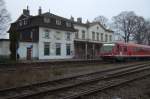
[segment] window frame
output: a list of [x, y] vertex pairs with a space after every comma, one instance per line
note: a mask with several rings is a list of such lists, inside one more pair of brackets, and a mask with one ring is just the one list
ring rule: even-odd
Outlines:
[[101, 40], [99, 38], [99, 33], [97, 31], [96, 35], [97, 33], [97, 41]]
[[66, 40], [70, 41], [71, 39], [71, 33], [70, 32], [66, 32]]
[[[50, 54], [50, 42], [44, 42], [44, 56], [49, 56]], [[49, 52], [46, 52], [47, 51]]]
[[104, 35], [105, 34], [101, 33], [101, 40], [103, 43], [104, 39]]
[[71, 27], [71, 22], [66, 22], [66, 27]]
[[109, 40], [111, 43], [112, 39], [112, 35], [109, 35]]
[[79, 39], [79, 32], [75, 32], [75, 39]]
[[50, 37], [50, 31], [48, 30], [44, 30], [44, 37], [45, 39], [49, 39]]
[[82, 39], [86, 40], [85, 39], [85, 30], [82, 30]]
[[[70, 56], [71, 54], [71, 44], [66, 44], [66, 56]], [[69, 52], [67, 51], [69, 50]], [[69, 49], [68, 48], [69, 46]]]
[[60, 19], [56, 19], [56, 25], [61, 25], [61, 20]]
[[92, 31], [92, 40], [95, 40], [95, 33], [96, 32]]
[[105, 42], [108, 42], [108, 36], [109, 35], [105, 34]]
[[[61, 56], [61, 43], [56, 43], [56, 53], [55, 51], [56, 56]], [[60, 52], [57, 52], [58, 51]]]
[[44, 23], [50, 23], [51, 21], [51, 19], [47, 17], [44, 17], [43, 19]]

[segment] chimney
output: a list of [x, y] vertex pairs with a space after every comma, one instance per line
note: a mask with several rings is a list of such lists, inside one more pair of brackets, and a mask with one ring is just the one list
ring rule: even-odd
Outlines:
[[27, 9], [23, 9], [23, 14], [29, 16], [30, 14], [30, 12], [28, 7], [27, 5]]
[[78, 19], [77, 17], [77, 22], [80, 23], [82, 23], [82, 18], [80, 16]]
[[71, 16], [70, 20], [73, 21], [74, 21], [74, 17]]
[[40, 6], [38, 12], [38, 15], [41, 15], [42, 14], [42, 10]]

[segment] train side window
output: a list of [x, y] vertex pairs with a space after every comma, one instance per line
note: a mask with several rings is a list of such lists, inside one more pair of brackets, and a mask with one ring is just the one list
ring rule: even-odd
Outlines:
[[144, 51], [146, 49], [142, 48], [140, 48], [138, 49], [139, 53], [140, 51]]
[[124, 50], [124, 52], [127, 52], [127, 47], [125, 45]]
[[117, 45], [116, 51], [119, 51], [119, 45]]
[[134, 49], [134, 52], [138, 51], [138, 48], [136, 46]]

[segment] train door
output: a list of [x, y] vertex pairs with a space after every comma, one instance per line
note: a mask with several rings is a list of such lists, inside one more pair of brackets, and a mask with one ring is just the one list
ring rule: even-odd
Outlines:
[[118, 44], [116, 44], [116, 50], [115, 52], [118, 56], [120, 52], [120, 45]]
[[117, 51], [118, 55], [122, 55], [123, 53], [122, 45], [117, 45]]
[[127, 55], [127, 46], [123, 46], [122, 49], [123, 55]]
[[126, 55], [127, 51], [127, 46], [122, 45], [118, 45], [118, 51], [119, 55], [122, 55], [120, 56], [125, 55]]
[[31, 60], [32, 54], [32, 48], [27, 48], [27, 60]]

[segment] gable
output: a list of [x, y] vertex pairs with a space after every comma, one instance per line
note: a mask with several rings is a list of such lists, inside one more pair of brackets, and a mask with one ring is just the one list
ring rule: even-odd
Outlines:
[[92, 31], [99, 32], [103, 33], [101, 32], [105, 32], [105, 29], [100, 26], [102, 25], [96, 24], [92, 25], [88, 28]]
[[105, 27], [100, 24], [101, 23], [95, 22], [97, 23], [92, 23], [89, 28], [96, 31], [102, 32], [113, 33], [113, 31], [105, 28]]
[[24, 19], [29, 17], [29, 16], [22, 14], [17, 20], [17, 21], [20, 20]]

